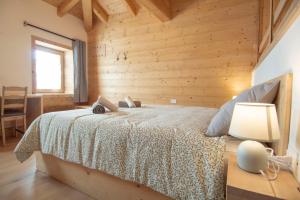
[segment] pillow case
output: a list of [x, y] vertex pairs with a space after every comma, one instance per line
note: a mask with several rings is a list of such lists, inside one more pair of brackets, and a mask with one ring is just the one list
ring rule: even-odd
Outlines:
[[220, 109], [217, 113], [212, 119], [210, 123], [206, 132], [206, 135], [212, 137], [225, 135], [228, 133], [235, 104], [238, 102], [247, 102], [268, 103], [272, 103], [277, 93], [280, 81], [278, 80], [273, 80], [275, 81], [271, 81], [257, 85], [251, 88], [244, 91], [238, 96], [234, 99], [225, 103]]

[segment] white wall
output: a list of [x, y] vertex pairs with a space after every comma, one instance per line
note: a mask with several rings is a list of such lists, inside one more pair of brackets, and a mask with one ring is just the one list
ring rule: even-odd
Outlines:
[[28, 26], [24, 28], [23, 21], [25, 20], [33, 24], [67, 36], [72, 38], [76, 38], [87, 42], [87, 35], [81, 20], [73, 16], [68, 14], [61, 18], [56, 15], [56, 8], [40, 0], [0, 0], [0, 86], [4, 85], [23, 86], [28, 86], [31, 92], [32, 80], [32, 76], [31, 72], [32, 68], [31, 63], [31, 35], [39, 36], [39, 37], [63, 44], [71, 46], [71, 41], [62, 38], [45, 32], [34, 29]]
[[[297, 160], [299, 160], [300, 148], [300, 16], [298, 18], [283, 37], [266, 58], [258, 67], [253, 73], [253, 83], [257, 84], [286, 73], [291, 72], [293, 73], [293, 83], [292, 106], [291, 127], [290, 131], [289, 152], [292, 156], [298, 157]], [[297, 174], [299, 182], [300, 180], [300, 170], [299, 168]]]

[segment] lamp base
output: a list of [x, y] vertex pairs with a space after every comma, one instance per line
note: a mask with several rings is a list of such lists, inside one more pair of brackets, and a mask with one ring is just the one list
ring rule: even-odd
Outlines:
[[260, 170], [265, 170], [267, 167], [268, 159], [267, 152], [264, 146], [260, 143], [255, 141], [248, 140], [241, 142], [238, 147], [237, 154], [237, 163], [240, 168], [246, 171], [253, 173], [260, 173]]

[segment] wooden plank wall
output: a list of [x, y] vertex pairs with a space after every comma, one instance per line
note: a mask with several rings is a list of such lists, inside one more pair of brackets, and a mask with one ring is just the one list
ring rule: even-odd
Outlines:
[[138, 15], [134, 17], [127, 13], [120, 14], [111, 16], [107, 25], [98, 23], [94, 29], [88, 33], [89, 67], [88, 71], [89, 81], [89, 101], [93, 102], [101, 94], [116, 102], [128, 95], [145, 103], [168, 104], [171, 98], [177, 99], [177, 104], [186, 105], [193, 105], [213, 107], [218, 107], [249, 86], [251, 82], [251, 72], [257, 60], [258, 20], [259, 4], [258, 0], [247, 1], [243, 0], [172, 0], [173, 20], [163, 23], [153, 16], [146, 10], [141, 8]]

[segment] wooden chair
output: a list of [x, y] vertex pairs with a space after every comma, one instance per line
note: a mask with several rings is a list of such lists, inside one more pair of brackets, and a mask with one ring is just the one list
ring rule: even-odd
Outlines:
[[17, 131], [22, 132], [17, 129], [17, 121], [19, 120], [23, 120], [23, 124], [24, 132], [26, 131], [26, 118], [27, 96], [27, 87], [3, 87], [2, 89], [1, 106], [0, 111], [1, 109], [0, 118], [1, 123], [2, 141], [4, 146], [6, 144], [5, 131], [5, 122], [15, 121], [15, 133], [16, 135]]

